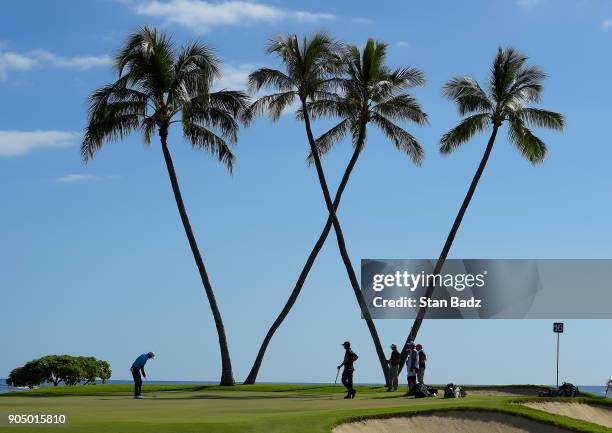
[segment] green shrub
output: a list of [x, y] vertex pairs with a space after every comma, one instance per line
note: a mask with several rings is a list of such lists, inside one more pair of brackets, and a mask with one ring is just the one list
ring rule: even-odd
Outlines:
[[65, 385], [75, 385], [81, 383], [93, 384], [99, 377], [104, 384], [111, 376], [111, 370], [108, 361], [99, 360], [94, 357], [76, 357], [68, 355], [48, 355], [28, 362], [24, 366], [13, 369], [6, 380], [6, 383], [11, 386], [19, 386], [32, 388], [43, 383], [51, 383], [56, 386], [63, 382]]

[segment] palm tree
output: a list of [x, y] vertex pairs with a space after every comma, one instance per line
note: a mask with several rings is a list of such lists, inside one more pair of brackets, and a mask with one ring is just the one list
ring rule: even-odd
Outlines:
[[[467, 116], [454, 128], [442, 136], [440, 150], [442, 154], [449, 154], [468, 141], [477, 133], [491, 128], [491, 133], [485, 151], [449, 233], [434, 270], [434, 274], [438, 274], [442, 269], [455, 237], [487, 163], [499, 129], [505, 121], [508, 125], [508, 139], [529, 162], [535, 165], [543, 162], [547, 154], [547, 148], [544, 142], [531, 131], [528, 127], [542, 127], [561, 131], [564, 126], [564, 118], [562, 114], [528, 106], [540, 101], [543, 88], [541, 82], [547, 77], [539, 67], [524, 65], [528, 58], [512, 48], [500, 49], [494, 59], [489, 78], [488, 91], [483, 90], [474, 78], [468, 77], [455, 77], [445, 84], [443, 90], [444, 96], [456, 103], [461, 116]], [[406, 342], [415, 340], [427, 310], [426, 307], [419, 310]], [[434, 287], [428, 286], [425, 297], [431, 298]], [[401, 355], [404, 362], [407, 354], [405, 349]]]
[[[329, 92], [322, 93], [319, 98], [308, 103], [308, 110], [315, 116], [336, 116], [341, 118], [340, 122], [317, 140], [317, 148], [321, 156], [326, 154], [334, 143], [342, 139], [347, 133], [351, 134], [354, 146], [354, 150], [340, 183], [333, 204], [334, 210], [337, 210], [342, 194], [365, 143], [368, 122], [372, 122], [382, 130], [400, 151], [404, 152], [418, 165], [422, 162], [423, 150], [415, 138], [409, 133], [394, 123], [392, 119], [412, 121], [421, 125], [426, 123], [427, 118], [414, 98], [404, 90], [408, 88], [424, 84], [424, 74], [416, 68], [404, 68], [391, 70], [384, 64], [386, 55], [386, 45], [369, 39], [362, 54], [355, 46], [345, 48], [341, 56], [340, 75], [330, 81], [340, 88], [341, 95]], [[263, 341], [253, 366], [245, 383], [255, 383], [266, 350], [274, 334], [288, 314], [300, 293], [306, 278], [332, 227], [332, 219], [330, 214], [323, 230], [310, 254], [285, 306], [272, 325]], [[312, 152], [308, 161], [314, 161]]]
[[222, 362], [221, 385], [235, 385], [224, 326], [214, 293], [185, 208], [167, 141], [170, 124], [181, 123], [184, 137], [190, 142], [193, 148], [209, 151], [231, 171], [235, 159], [229, 144], [237, 140], [238, 124], [236, 120], [248, 103], [248, 98], [243, 92], [223, 90], [211, 93], [211, 87], [220, 74], [220, 63], [209, 47], [196, 41], [175, 52], [170, 39], [165, 34], [144, 26], [129, 37], [124, 47], [119, 51], [114, 60], [114, 66], [118, 75], [117, 81], [106, 85], [93, 92], [89, 99], [88, 123], [81, 149], [82, 159], [89, 161], [106, 141], [116, 141], [136, 130], [142, 131], [144, 142], [149, 145], [153, 134], [157, 131], [176, 203], [213, 315], [218, 335]]

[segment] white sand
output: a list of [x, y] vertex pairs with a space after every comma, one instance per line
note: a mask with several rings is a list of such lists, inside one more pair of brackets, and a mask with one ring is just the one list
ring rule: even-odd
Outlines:
[[578, 419], [612, 428], [612, 408], [607, 408], [603, 406], [593, 406], [581, 403], [561, 402], [531, 402], [523, 404], [531, 408]]
[[385, 419], [376, 419], [359, 422], [343, 424], [333, 429], [333, 433], [449, 433], [570, 433], [568, 430], [535, 422], [521, 417], [497, 413], [469, 411], [469, 412], [458, 411], [454, 412], [444, 412], [428, 415], [418, 415], [410, 417], [401, 417]]

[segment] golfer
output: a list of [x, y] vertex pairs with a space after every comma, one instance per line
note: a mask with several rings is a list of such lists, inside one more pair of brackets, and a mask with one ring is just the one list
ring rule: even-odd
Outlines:
[[155, 357], [155, 352], [147, 352], [149, 353], [144, 353], [137, 357], [133, 363], [130, 369], [133, 377], [135, 387], [134, 390], [134, 399], [140, 399], [145, 398], [141, 395], [142, 381], [142, 377], [146, 378], [146, 374], [144, 368], [147, 361]]
[[418, 370], [417, 377], [418, 383], [424, 384], [424, 376], [425, 374], [427, 357], [425, 353], [421, 344], [417, 344], [416, 346], [416, 350], [418, 354]]
[[397, 349], [396, 345], [392, 343], [391, 348], [392, 351], [390, 357], [387, 361], [389, 365], [389, 376], [390, 374], [389, 382], [389, 386], [388, 391], [391, 392], [397, 391], [398, 387], [398, 380], [400, 361], [401, 355]]
[[343, 362], [337, 366], [338, 370], [344, 366], [344, 368], [341, 379], [343, 384], [347, 390], [347, 395], [343, 398], [348, 399], [352, 399], [356, 396], [356, 391], [353, 387], [353, 376], [354, 368], [353, 364], [359, 357], [351, 350], [349, 341], [345, 341], [342, 346], [344, 347], [345, 351]]
[[413, 395], [415, 387], [417, 382], [418, 364], [418, 353], [415, 349], [415, 345], [413, 342], [409, 342], [406, 347], [408, 354], [406, 365], [408, 377], [408, 390], [405, 396]]

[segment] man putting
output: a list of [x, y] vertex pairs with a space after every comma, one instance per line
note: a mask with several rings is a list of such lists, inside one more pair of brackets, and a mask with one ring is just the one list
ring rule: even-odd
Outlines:
[[341, 380], [343, 385], [347, 388], [347, 395], [343, 398], [348, 399], [352, 399], [356, 396], [356, 391], [353, 387], [353, 376], [354, 368], [353, 364], [359, 357], [351, 350], [350, 346], [350, 342], [345, 341], [342, 346], [344, 347], [345, 351], [343, 362], [337, 366], [338, 370], [344, 366]]
[[140, 399], [145, 398], [141, 395], [142, 381], [142, 377], [146, 378], [146, 374], [144, 368], [147, 361], [155, 357], [155, 352], [147, 352], [149, 353], [144, 353], [137, 357], [133, 363], [130, 370], [131, 370], [135, 386], [134, 391], [134, 399]]

